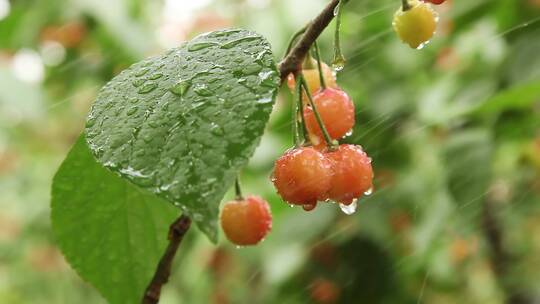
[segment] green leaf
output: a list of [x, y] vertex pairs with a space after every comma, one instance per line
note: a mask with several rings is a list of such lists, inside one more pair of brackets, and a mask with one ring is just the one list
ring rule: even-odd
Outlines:
[[52, 226], [59, 245], [66, 258], [79, 275], [98, 289], [110, 303], [138, 303], [142, 297], [145, 287], [150, 280], [161, 255], [164, 251], [167, 244], [168, 225], [178, 216], [179, 210], [152, 194], [146, 193], [105, 169], [93, 157], [86, 144], [84, 136], [81, 136], [64, 161], [53, 180], [52, 195]]
[[511, 109], [521, 109], [529, 107], [535, 103], [540, 103], [540, 81], [533, 81], [528, 83], [515, 86], [501, 92], [485, 101], [476, 108], [473, 112], [474, 113], [482, 114], [497, 113], [504, 110]]
[[106, 167], [137, 185], [154, 193], [182, 208], [213, 241], [217, 241], [217, 220], [219, 203], [226, 191], [231, 185], [238, 170], [245, 165], [257, 146], [273, 106], [280, 80], [268, 41], [256, 33], [238, 29], [213, 32], [199, 36], [191, 41], [158, 57], [148, 59], [134, 65], [117, 76], [102, 89], [89, 115], [86, 128], [87, 140], [94, 155]]

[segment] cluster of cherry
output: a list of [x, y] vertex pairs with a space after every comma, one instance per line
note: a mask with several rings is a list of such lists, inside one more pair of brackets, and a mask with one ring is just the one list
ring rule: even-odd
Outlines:
[[[317, 50], [317, 62], [309, 55], [304, 63], [302, 71], [288, 77], [288, 86], [296, 95], [296, 99], [293, 122], [295, 139], [295, 146], [284, 153], [275, 163], [272, 180], [277, 191], [284, 201], [292, 205], [302, 206], [305, 211], [313, 210], [320, 201], [337, 202], [345, 213], [351, 214], [355, 211], [357, 199], [364, 195], [369, 195], [373, 190], [373, 172], [370, 159], [360, 146], [347, 144], [338, 145], [337, 140], [349, 134], [355, 124], [355, 107], [351, 98], [337, 86], [334, 70], [321, 61]], [[228, 239], [238, 246], [255, 245], [263, 239], [271, 229], [272, 219], [268, 203], [259, 196], [242, 197], [237, 182], [237, 198], [225, 204], [221, 213], [221, 225]], [[429, 41], [435, 32], [438, 16], [428, 3], [441, 4], [446, 0], [403, 0], [403, 5], [394, 15], [393, 26], [400, 39], [412, 47], [420, 49]]]

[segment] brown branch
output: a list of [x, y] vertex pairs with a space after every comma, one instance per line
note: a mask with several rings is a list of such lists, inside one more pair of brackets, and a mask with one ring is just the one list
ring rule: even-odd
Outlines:
[[[190, 227], [191, 221], [189, 217], [182, 215], [175, 222], [171, 224], [169, 231], [169, 244], [158, 265], [151, 281], [147, 287], [141, 301], [142, 304], [155, 304], [159, 302], [161, 290], [162, 286], [167, 283], [170, 276], [172, 263], [177, 251], [184, 236]], [[316, 18], [309, 23], [304, 34], [291, 51], [285, 57], [280, 64], [279, 68], [282, 82], [291, 73], [295, 74], [299, 71], [302, 61], [312, 45], [322, 32], [328, 25], [334, 17], [334, 11], [340, 0], [332, 0]]]
[[296, 44], [289, 54], [286, 55], [279, 65], [280, 77], [283, 82], [290, 73], [296, 74], [299, 71], [303, 60], [312, 45], [332, 20], [334, 17], [334, 11], [340, 0], [332, 0], [315, 19], [310, 22], [300, 40]]
[[490, 251], [490, 258], [494, 273], [498, 283], [506, 295], [505, 304], [529, 304], [533, 302], [528, 295], [521, 290], [522, 288], [508, 279], [511, 275], [511, 268], [512, 256], [504, 245], [504, 232], [499, 219], [496, 214], [497, 212], [497, 208], [496, 203], [488, 199], [483, 203], [482, 216], [482, 226], [484, 235]]
[[168, 281], [171, 271], [172, 262], [183, 238], [189, 229], [191, 224], [191, 219], [183, 213], [176, 221], [171, 224], [168, 236], [169, 244], [160, 260], [153, 277], [146, 289], [142, 300], [141, 301], [142, 304], [154, 304], [159, 302], [161, 290], [162, 286]]

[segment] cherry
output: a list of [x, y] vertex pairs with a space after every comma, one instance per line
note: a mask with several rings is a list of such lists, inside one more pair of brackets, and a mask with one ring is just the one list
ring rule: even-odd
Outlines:
[[447, 0], [423, 0], [421, 1], [428, 2], [429, 2], [436, 5], [439, 5], [445, 2]]
[[360, 146], [345, 144], [347, 145], [340, 145], [337, 150], [326, 154], [327, 158], [332, 162], [333, 174], [331, 185], [328, 195], [331, 200], [347, 205], [351, 204], [354, 200], [372, 189], [373, 172], [370, 159]]
[[243, 199], [227, 202], [222, 209], [220, 218], [222, 228], [227, 238], [233, 243], [240, 246], [254, 245], [260, 242], [267, 234], [271, 230], [272, 222], [272, 218], [269, 206], [265, 200], [258, 196], [249, 196]]
[[409, 0], [410, 8], [405, 11], [401, 8], [395, 13], [393, 23], [394, 29], [402, 41], [408, 44], [413, 48], [420, 48], [432, 38], [436, 29], [437, 19], [438, 21], [437, 13], [431, 8], [429, 4], [415, 0]]
[[320, 152], [312, 147], [304, 147], [289, 150], [275, 162], [275, 166], [272, 180], [281, 198], [291, 204], [307, 206], [314, 206], [318, 200], [324, 200], [331, 184], [332, 170], [330, 161]]
[[[313, 98], [313, 101], [329, 134], [332, 139], [338, 139], [342, 137], [351, 130], [355, 123], [355, 108], [352, 99], [343, 91], [339, 89], [327, 88], [317, 93]], [[306, 105], [304, 112], [306, 127], [309, 133], [312, 142], [316, 147], [324, 142], [323, 134], [312, 108]]]
[[[316, 68], [308, 69], [303, 69], [302, 72], [307, 84], [311, 94], [313, 95], [321, 89], [320, 79], [316, 61], [312, 59], [312, 65]], [[326, 64], [321, 62], [322, 69], [325, 82], [326, 86], [332, 88], [338, 88], [336, 81], [335, 71]], [[290, 74], [288, 77], [288, 87], [294, 92], [296, 83], [294, 75]], [[307, 102], [307, 100], [304, 93], [304, 102]]]

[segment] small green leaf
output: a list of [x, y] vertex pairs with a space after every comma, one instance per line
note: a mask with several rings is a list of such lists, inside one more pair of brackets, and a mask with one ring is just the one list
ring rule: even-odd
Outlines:
[[178, 210], [166, 202], [151, 194], [146, 193], [102, 167], [93, 157], [86, 144], [84, 136], [81, 136], [68, 155], [54, 178], [52, 189], [52, 226], [59, 245], [66, 258], [79, 275], [98, 289], [110, 303], [138, 303], [142, 297], [145, 287], [150, 280], [161, 255], [166, 248], [168, 227], [178, 215]]
[[213, 32], [199, 36], [191, 41], [160, 56], [137, 63], [117, 76], [102, 89], [88, 117], [86, 131], [88, 144], [100, 163], [133, 183], [162, 197], [183, 209], [213, 241], [217, 241], [217, 220], [219, 203], [226, 191], [230, 187], [239, 168], [245, 165], [258, 143], [270, 114], [280, 81], [269, 43], [258, 34], [240, 29]]

